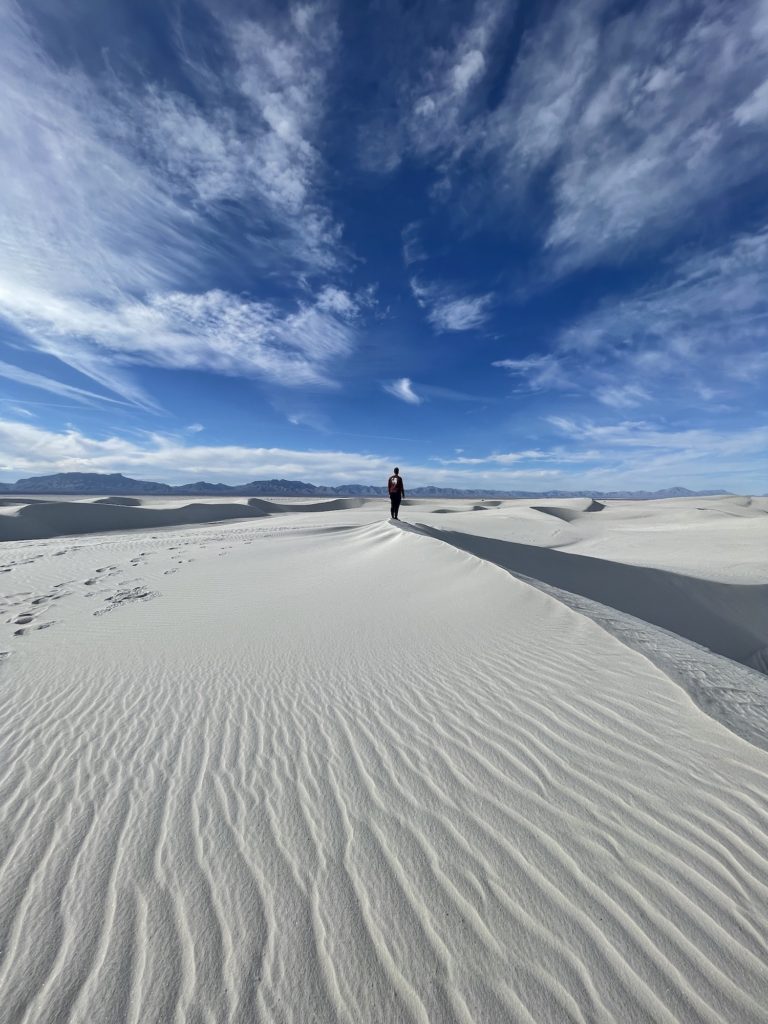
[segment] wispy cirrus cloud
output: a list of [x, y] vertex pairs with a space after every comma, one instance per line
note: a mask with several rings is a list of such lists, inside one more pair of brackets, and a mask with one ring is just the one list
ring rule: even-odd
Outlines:
[[445, 8], [432, 5], [393, 5], [388, 14], [388, 33], [376, 41], [375, 53], [380, 54], [376, 75], [380, 90], [386, 95], [386, 102], [378, 105], [358, 129], [358, 159], [365, 169], [378, 174], [396, 171], [406, 155], [413, 154], [425, 159], [453, 157], [471, 141], [466, 126], [472, 114], [476, 112], [475, 101], [488, 69], [488, 56], [501, 23], [513, 13], [517, 5], [516, 0], [480, 0], [475, 4], [458, 5], [458, 17], [448, 16]]
[[299, 263], [314, 269], [332, 267], [338, 259], [340, 229], [322, 199], [322, 187], [326, 171], [318, 143], [328, 92], [328, 75], [336, 63], [339, 34], [335, 14], [331, 3], [289, 4], [281, 17], [251, 17], [227, 15], [214, 9], [223, 44], [229, 49], [229, 61], [214, 74], [206, 63], [186, 62], [197, 98], [154, 85], [124, 100], [129, 124], [141, 143], [150, 146], [154, 161], [174, 188], [193, 196], [207, 210], [224, 200], [237, 202], [254, 229], [255, 239], [263, 233], [271, 264], [278, 255], [289, 265]]
[[463, 452], [437, 460], [441, 465], [466, 467], [468, 471], [486, 474], [489, 467], [514, 466], [521, 475], [544, 463], [554, 477], [559, 477], [558, 487], [565, 489], [598, 489], [607, 491], [685, 485], [693, 488], [718, 486], [751, 493], [764, 491], [768, 464], [765, 453], [768, 442], [768, 426], [717, 430], [706, 428], [673, 426], [663, 421], [625, 419], [614, 422], [599, 422], [581, 417], [547, 416], [546, 422], [550, 428], [551, 443], [536, 448], [468, 455]]
[[702, 403], [718, 399], [751, 384], [756, 387], [768, 372], [768, 295], [764, 286], [768, 275], [768, 227], [737, 237], [721, 247], [702, 253], [689, 254], [677, 262], [662, 280], [625, 298], [604, 300], [597, 308], [562, 331], [550, 352], [494, 362], [523, 379], [531, 390], [561, 389], [570, 386], [593, 395], [600, 403], [618, 409], [639, 407], [653, 400], [654, 393], [693, 392]]
[[672, 452], [683, 452], [698, 459], [705, 459], [717, 455], [764, 453], [768, 444], [768, 425], [734, 431], [719, 431], [702, 428], [676, 429], [660, 424], [642, 420], [626, 420], [610, 424], [598, 424], [588, 420], [576, 420], [565, 417], [552, 416], [547, 419], [557, 430], [575, 440], [585, 440], [620, 449], [631, 448], [655, 449]]
[[614, 423], [596, 423], [590, 420], [553, 416], [547, 419], [557, 432], [565, 436], [574, 447], [584, 443], [599, 445], [603, 467], [586, 473], [585, 477], [608, 489], [627, 485], [670, 486], [686, 481], [688, 487], [707, 486], [727, 487], [747, 493], [764, 493], [768, 464], [765, 453], [768, 442], [768, 425], [728, 430], [716, 430], [709, 428], [680, 428], [661, 422], [642, 420], [625, 420]]
[[768, 27], [763, 0], [748, 0], [736, 6], [710, 0], [694, 5], [654, 0], [624, 10], [607, 0], [575, 0], [546, 6], [528, 27], [504, 79], [499, 73], [513, 40], [515, 3], [478, 2], [461, 30], [429, 48], [419, 79], [407, 67], [393, 88], [400, 131], [391, 134], [401, 149], [432, 165], [440, 183], [434, 197], [449, 200], [451, 212], [480, 225], [505, 214], [517, 223], [524, 214], [531, 186], [548, 200], [547, 208], [537, 200], [537, 227], [548, 272], [561, 273], [600, 261], [624, 260], [628, 250], [664, 245], [705, 203], [762, 176], [768, 131]]
[[526, 387], [532, 391], [539, 391], [553, 389], [566, 389], [574, 387], [574, 382], [563, 361], [556, 354], [546, 353], [544, 354], [533, 354], [517, 359], [510, 358], [494, 361], [491, 365], [505, 370], [522, 381]]
[[473, 456], [468, 456], [461, 454], [449, 459], [440, 458], [435, 460], [443, 465], [474, 465], [478, 466], [487, 464], [508, 465], [519, 463], [547, 461], [561, 464], [590, 462], [597, 464], [605, 457], [602, 452], [595, 450], [570, 450], [561, 445], [546, 449], [532, 449], [508, 452], [495, 452], [487, 455]]
[[116, 404], [125, 404], [116, 399], [98, 394], [88, 390], [66, 384], [41, 374], [26, 370], [0, 360], [0, 377], [38, 389], [47, 391], [82, 403], [91, 404], [102, 402]]
[[[219, 290], [196, 293], [169, 291], [148, 295], [142, 299], [125, 298], [112, 304], [60, 299], [55, 304], [34, 292], [0, 293], [0, 303], [15, 326], [34, 338], [38, 347], [98, 379], [98, 365], [110, 366], [110, 377], [103, 382], [132, 401], [142, 403], [132, 384], [115, 378], [114, 367], [142, 364], [175, 369], [205, 370], [226, 375], [261, 376], [286, 386], [333, 383], [325, 371], [330, 363], [352, 351], [360, 303], [338, 288], [325, 288], [311, 302], [301, 303], [289, 313], [268, 302], [256, 302]], [[71, 339], [88, 338], [82, 363], [71, 346]]]
[[401, 233], [402, 243], [403, 262], [408, 267], [415, 263], [423, 261], [428, 257], [422, 241], [420, 232], [421, 224], [417, 220], [406, 225]]
[[411, 290], [417, 302], [426, 312], [428, 320], [438, 332], [457, 332], [476, 329], [482, 326], [490, 318], [493, 299], [492, 293], [480, 295], [460, 295], [450, 286], [425, 282], [415, 277], [411, 279]]
[[384, 390], [395, 397], [409, 404], [421, 404], [423, 400], [418, 394], [414, 392], [412, 382], [409, 378], [405, 377], [396, 380], [383, 385]]
[[[338, 287], [297, 281], [292, 298], [252, 299], [210, 286], [211, 268], [232, 256], [218, 223], [237, 206], [250, 267], [318, 274], [331, 270], [339, 261], [339, 231], [322, 199], [324, 163], [315, 143], [337, 40], [336, 22], [326, 4], [293, 6], [269, 22], [220, 17], [219, 53], [226, 53], [216, 76], [187, 60], [190, 75], [205, 75], [206, 91], [174, 92], [158, 82], [131, 83], [105, 65], [103, 76], [59, 64], [41, 47], [42, 35], [17, 5], [4, 4], [0, 10], [2, 117], [0, 124], [0, 220], [5, 242], [0, 257], [0, 314], [34, 345], [129, 401], [150, 408], [153, 403], [125, 367], [142, 364], [261, 376], [281, 384], [330, 383], [329, 364], [352, 351], [358, 301]], [[63, 395], [66, 385], [37, 383]]]
[[595, 396], [600, 403], [615, 408], [633, 408], [641, 405], [649, 401], [651, 397], [644, 388], [636, 384], [626, 384], [622, 385], [610, 385], [596, 388]]

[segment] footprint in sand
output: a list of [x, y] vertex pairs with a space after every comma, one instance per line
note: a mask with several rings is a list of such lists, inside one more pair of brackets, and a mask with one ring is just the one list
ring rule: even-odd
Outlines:
[[56, 623], [52, 621], [49, 621], [37, 624], [30, 626], [26, 626], [14, 631], [14, 636], [23, 636], [31, 632], [42, 630], [49, 628]]
[[131, 588], [120, 590], [106, 598], [106, 606], [98, 609], [93, 612], [94, 616], [100, 616], [112, 611], [126, 604], [141, 601], [148, 601], [160, 596], [159, 592], [149, 590], [142, 585], [138, 585]]

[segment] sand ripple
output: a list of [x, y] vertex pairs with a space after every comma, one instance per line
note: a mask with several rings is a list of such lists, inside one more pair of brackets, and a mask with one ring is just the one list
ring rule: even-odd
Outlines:
[[466, 1022], [765, 1022], [768, 1018], [768, 756], [700, 713], [663, 673], [585, 618], [501, 570], [432, 539], [380, 525], [328, 535], [264, 538], [224, 559], [213, 550], [162, 583], [162, 595], [101, 617], [76, 610], [5, 663], [0, 691], [0, 1016], [4, 1022]]

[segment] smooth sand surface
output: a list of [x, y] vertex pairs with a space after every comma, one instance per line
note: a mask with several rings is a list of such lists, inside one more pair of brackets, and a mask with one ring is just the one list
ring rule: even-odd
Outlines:
[[[12, 541], [0, 546], [0, 1020], [10, 1022], [537, 1022], [768, 1022], [768, 679], [753, 666], [766, 645], [766, 510], [739, 501], [623, 503], [553, 502], [545, 513], [528, 503], [408, 502], [400, 525], [383, 519], [383, 502], [254, 504], [220, 501], [213, 525], [195, 525], [179, 504], [177, 525]], [[77, 525], [77, 515], [175, 510], [89, 501], [44, 503], [39, 528]], [[233, 504], [253, 518], [222, 523]], [[692, 635], [705, 615], [708, 636]]]

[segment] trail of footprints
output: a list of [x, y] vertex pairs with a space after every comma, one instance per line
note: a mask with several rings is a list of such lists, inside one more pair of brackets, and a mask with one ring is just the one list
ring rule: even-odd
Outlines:
[[[148, 601], [160, 596], [160, 592], [151, 588], [146, 581], [136, 576], [128, 577], [127, 573], [147, 565], [157, 556], [165, 556], [171, 564], [161, 571], [163, 575], [172, 575], [196, 559], [187, 556], [185, 550], [191, 542], [197, 550], [209, 546], [196, 540], [158, 548], [154, 551], [140, 551], [123, 566], [113, 563], [100, 566], [84, 579], [61, 581], [42, 593], [29, 590], [3, 593], [0, 588], [0, 621], [10, 627], [8, 637], [21, 638], [51, 628], [60, 619], [53, 617], [58, 602], [72, 595], [88, 598], [96, 605], [92, 613], [97, 618], [136, 601]], [[81, 544], [58, 550], [49, 555], [44, 551], [22, 556], [0, 563], [0, 574], [9, 574], [21, 566], [28, 566], [43, 558], [67, 555], [81, 549]], [[234, 546], [230, 543], [223, 543], [224, 537], [211, 537], [210, 541], [219, 547], [219, 557], [227, 555]], [[11, 655], [11, 650], [0, 650], [0, 664]], [[151, 540], [160, 539], [152, 535]]]
[[[161, 595], [158, 591], [150, 589], [143, 580], [135, 577], [126, 579], [127, 570], [114, 563], [95, 568], [93, 573], [83, 580], [68, 580], [55, 584], [46, 592], [22, 591], [0, 593], [0, 615], [4, 614], [4, 622], [11, 627], [12, 637], [22, 637], [54, 626], [58, 620], [52, 617], [56, 602], [74, 594], [93, 600], [99, 605], [92, 613], [98, 617], [133, 602], [150, 600]], [[20, 565], [27, 565], [38, 560], [42, 555], [36, 555], [0, 565], [0, 571], [8, 573]], [[148, 564], [150, 552], [142, 552], [129, 560], [128, 566], [133, 569]], [[10, 656], [11, 651], [0, 651], [0, 663]], [[194, 559], [175, 559], [179, 565]], [[179, 571], [177, 566], [165, 573]], [[56, 551], [55, 555], [62, 555], [67, 551]]]

